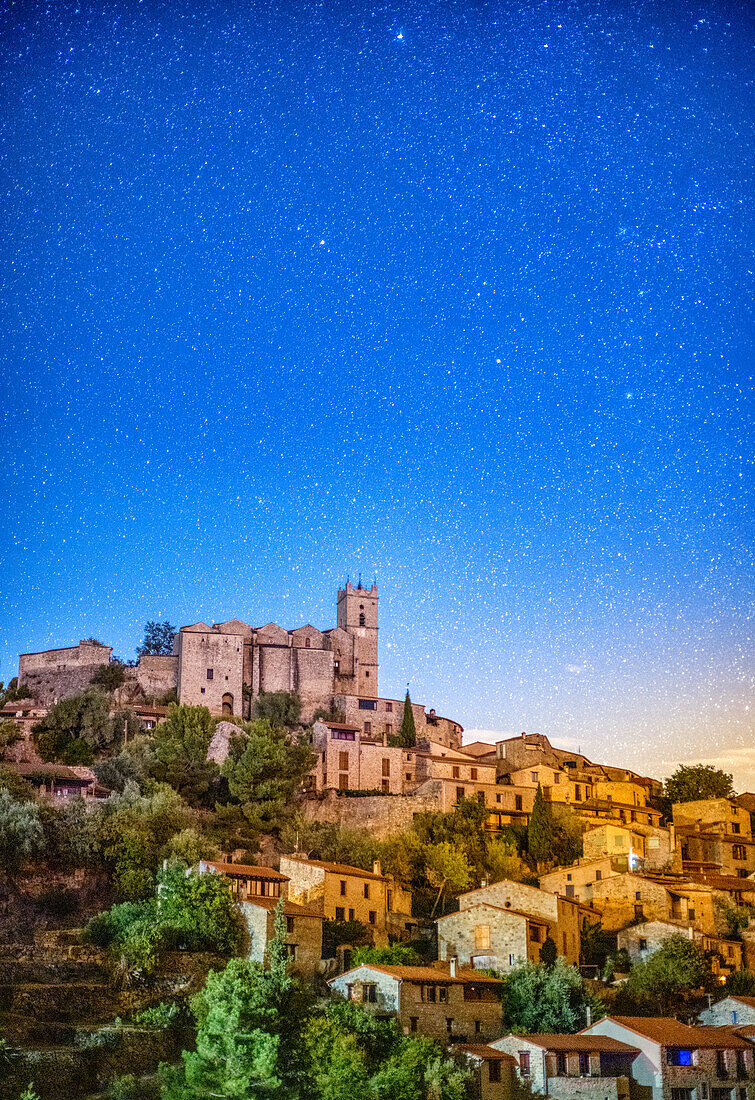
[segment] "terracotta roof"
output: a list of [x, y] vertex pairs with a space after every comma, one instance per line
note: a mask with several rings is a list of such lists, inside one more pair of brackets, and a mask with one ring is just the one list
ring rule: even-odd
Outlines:
[[298, 859], [292, 855], [288, 857], [305, 866], [311, 866], [318, 867], [330, 873], [340, 875], [347, 875], [379, 881], [385, 881], [387, 876], [358, 868], [353, 866], [324, 861], [305, 859]]
[[478, 741], [476, 741], [462, 746], [462, 751], [468, 755], [476, 756], [490, 753], [495, 755], [496, 750], [495, 745]]
[[268, 897], [261, 897], [253, 896], [245, 899], [245, 904], [253, 905], [270, 911], [274, 911], [283, 899], [283, 912], [285, 916], [316, 917], [323, 920], [323, 913], [314, 906], [295, 903], [284, 899]]
[[637, 1034], [666, 1047], [680, 1047], [690, 1049], [751, 1049], [751, 1045], [731, 1028], [708, 1025], [687, 1025], [672, 1017], [650, 1017], [612, 1016], [607, 1019]]
[[207, 860], [203, 860], [202, 862], [219, 873], [234, 876], [254, 878], [276, 881], [289, 881], [289, 877], [272, 868], [256, 865], [249, 865]]
[[710, 887], [714, 889], [731, 890], [739, 890], [744, 889], [750, 891], [755, 890], [755, 879], [732, 876], [712, 874], [701, 874], [693, 872], [689, 874], [690, 880], [696, 883]]
[[361, 727], [357, 724], [338, 723], [320, 719], [319, 721], [330, 729], [337, 729], [358, 732]]
[[[340, 976], [342, 978], [354, 973], [358, 969], [365, 969], [377, 971], [398, 980], [414, 982], [425, 982], [449, 984], [478, 984], [501, 985], [500, 979], [481, 974], [473, 969], [457, 969], [456, 977], [450, 977], [448, 963], [443, 968], [428, 966], [399, 966], [368, 963], [364, 963]], [[330, 979], [331, 982], [337, 979]]]
[[455, 1044], [454, 1049], [468, 1054], [474, 1057], [487, 1061], [509, 1062], [513, 1065], [517, 1064], [515, 1057], [507, 1053], [489, 1045], [483, 1044]]
[[548, 1033], [537, 1033], [520, 1036], [523, 1041], [531, 1042], [547, 1050], [562, 1051], [575, 1051], [584, 1052], [591, 1051], [640, 1054], [640, 1050], [621, 1041], [607, 1036], [580, 1033], [575, 1035]]

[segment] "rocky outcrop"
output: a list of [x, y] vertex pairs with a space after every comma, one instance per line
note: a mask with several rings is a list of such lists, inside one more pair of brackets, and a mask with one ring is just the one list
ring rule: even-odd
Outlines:
[[228, 755], [230, 741], [233, 737], [243, 735], [243, 730], [229, 721], [221, 721], [217, 725], [209, 746], [207, 754], [208, 761], [213, 761], [220, 766], [224, 763]]

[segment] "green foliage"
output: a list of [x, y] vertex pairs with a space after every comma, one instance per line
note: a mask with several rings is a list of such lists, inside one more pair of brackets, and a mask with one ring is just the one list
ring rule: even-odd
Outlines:
[[253, 831], [268, 833], [279, 827], [290, 808], [292, 796], [314, 763], [314, 757], [307, 740], [293, 738], [282, 730], [271, 725], [267, 719], [258, 719], [250, 723], [244, 723], [242, 735], [233, 739], [229, 746], [229, 754], [223, 765], [222, 774], [227, 780], [230, 794], [241, 806], [245, 819]]
[[276, 936], [270, 945], [265, 965], [246, 959], [233, 958], [222, 972], [210, 972], [204, 990], [192, 999], [191, 1005], [197, 1024], [196, 1051], [184, 1051], [182, 1067], [161, 1066], [162, 1100], [203, 1100], [209, 1095], [221, 1095], [231, 1100], [242, 1100], [255, 1095], [274, 1097], [293, 1096], [301, 1078], [301, 1030], [306, 1018], [308, 997], [300, 983], [288, 971], [285, 943], [285, 920], [281, 904], [276, 911]]
[[112, 693], [122, 686], [126, 677], [126, 668], [122, 663], [116, 660], [111, 660], [108, 664], [100, 666], [93, 675], [90, 680], [90, 684], [108, 694]]
[[667, 1015], [681, 996], [707, 984], [711, 977], [711, 967], [703, 949], [696, 943], [679, 934], [673, 934], [663, 941], [659, 949], [647, 958], [632, 965], [629, 977], [621, 990], [622, 997], [630, 998], [660, 1015]]
[[113, 728], [109, 715], [109, 699], [100, 692], [90, 687], [80, 694], [63, 699], [51, 707], [46, 716], [33, 726], [32, 733], [36, 741], [39, 754], [43, 760], [74, 764], [91, 762], [94, 752], [108, 747], [113, 741]]
[[446, 889], [456, 895], [468, 887], [471, 879], [469, 862], [463, 849], [446, 841], [427, 846], [425, 854], [425, 875], [430, 885], [438, 890], [433, 909], [433, 913]]
[[102, 847], [100, 839], [101, 810], [98, 805], [89, 810], [83, 798], [74, 798], [55, 804], [40, 802], [39, 809], [45, 837], [45, 855], [48, 863], [69, 869], [96, 866], [102, 857]]
[[16, 801], [7, 789], [3, 787], [0, 791], [0, 869], [7, 874], [12, 874], [26, 861], [39, 855], [44, 848], [44, 833], [40, 817], [39, 806], [33, 801]]
[[404, 705], [401, 725], [397, 734], [392, 740], [396, 745], [405, 748], [412, 748], [416, 746], [416, 728], [409, 691], [407, 689]]
[[31, 698], [31, 693], [26, 686], [19, 687], [17, 677], [13, 677], [9, 682], [7, 687], [0, 681], [0, 709], [8, 703]]
[[117, 754], [94, 764], [94, 770], [98, 780], [103, 787], [113, 791], [122, 792], [130, 780], [141, 789], [145, 787], [153, 757], [151, 740], [141, 733], [132, 738], [129, 727], [129, 742], [121, 748]]
[[582, 920], [580, 932], [580, 964], [585, 965], [594, 965], [602, 968], [609, 953], [615, 949], [615, 936], [605, 932], [600, 921], [588, 921], [586, 918]]
[[40, 1100], [40, 1096], [30, 1083], [25, 1090], [19, 1095], [19, 1100]]
[[533, 1032], [572, 1033], [587, 1025], [587, 1006], [593, 1010], [593, 1019], [603, 1015], [602, 1006], [588, 991], [577, 969], [559, 957], [552, 966], [527, 962], [515, 968], [503, 977], [504, 1028], [518, 1033]]
[[0, 720], [0, 759], [5, 750], [12, 745], [22, 739], [22, 734], [17, 722], [11, 719]]
[[176, 1029], [188, 1026], [190, 1022], [186, 1008], [181, 1004], [174, 1001], [160, 1003], [142, 1010], [133, 1015], [130, 1021], [132, 1025], [150, 1027], [157, 1029]]
[[750, 905], [735, 906], [728, 898], [714, 898], [714, 912], [717, 932], [725, 938], [740, 941], [742, 937], [741, 932], [748, 927], [750, 921], [755, 914], [755, 909]]
[[158, 922], [171, 930], [173, 939], [178, 939], [191, 950], [207, 950], [229, 955], [239, 948], [241, 929], [237, 910], [225, 878], [210, 874], [187, 873], [181, 864], [176, 864], [160, 873]]
[[335, 957], [338, 947], [348, 945], [356, 947], [369, 944], [371, 940], [371, 934], [367, 926], [358, 920], [350, 921], [342, 921], [330, 920], [326, 918], [323, 922], [323, 939], [322, 954], [325, 959]]
[[724, 988], [728, 994], [732, 995], [751, 996], [755, 995], [755, 972], [747, 969], [743, 969], [732, 973], [727, 977]]
[[36, 793], [33, 786], [27, 781], [23, 779], [9, 766], [0, 763], [0, 789], [6, 788], [15, 801], [34, 801], [36, 797]]
[[139, 658], [149, 655], [170, 655], [173, 651], [173, 644], [176, 632], [175, 628], [167, 621], [161, 623], [156, 621], [148, 621], [145, 625], [144, 641], [137, 648], [136, 653]]
[[267, 721], [272, 728], [295, 729], [301, 725], [301, 714], [302, 704], [298, 695], [293, 692], [281, 691], [279, 692], [260, 692], [254, 701], [254, 718], [260, 720]]
[[558, 954], [557, 947], [555, 942], [549, 934], [544, 941], [540, 950], [540, 962], [547, 967], [554, 967]]
[[415, 966], [422, 965], [423, 961], [412, 947], [402, 943], [395, 943], [384, 946], [377, 946], [367, 945], [356, 948], [352, 956], [352, 966], [356, 967], [363, 964]]
[[207, 761], [207, 752], [216, 725], [207, 708], [184, 705], [172, 705], [169, 709], [167, 720], [156, 727], [153, 742], [153, 760], [150, 773], [160, 781], [167, 783], [177, 791], [192, 805], [202, 805], [206, 799], [213, 779], [218, 775], [218, 767], [213, 761]]
[[156, 872], [162, 860], [170, 854], [169, 843], [174, 836], [191, 825], [191, 813], [176, 792], [166, 784], [153, 784], [149, 794], [142, 795], [134, 782], [128, 782], [122, 794], [113, 794], [102, 807], [101, 839], [105, 858], [113, 868], [121, 897], [128, 900], [138, 900], [153, 895], [156, 883]]
[[680, 765], [674, 773], [664, 782], [664, 794], [669, 804], [716, 798], [729, 798], [734, 796], [732, 775], [710, 765], [696, 764], [698, 765]]
[[528, 852], [533, 861], [537, 864], [544, 863], [552, 860], [555, 835], [550, 810], [543, 797], [541, 785], [538, 784], [528, 828]]
[[357, 1004], [332, 1002], [311, 1014], [304, 1036], [308, 1072], [304, 1094], [307, 1100], [350, 1100], [361, 1095], [389, 1100], [464, 1100], [468, 1095], [471, 1073], [445, 1054], [437, 1043], [425, 1038], [414, 1039], [402, 1037], [395, 1020], [381, 1020]]
[[138, 1100], [142, 1094], [142, 1091], [139, 1080], [134, 1074], [125, 1074], [112, 1079], [108, 1086], [106, 1093], [107, 1100]]

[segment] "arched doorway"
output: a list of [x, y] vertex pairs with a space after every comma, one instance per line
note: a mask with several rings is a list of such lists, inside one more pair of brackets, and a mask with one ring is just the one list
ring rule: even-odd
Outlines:
[[225, 693], [222, 698], [222, 714], [225, 716], [232, 716], [233, 714], [234, 696], [230, 693]]

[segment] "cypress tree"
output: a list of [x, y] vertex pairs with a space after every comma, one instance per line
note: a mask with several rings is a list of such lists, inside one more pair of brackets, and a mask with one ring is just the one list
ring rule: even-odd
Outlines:
[[413, 748], [416, 744], [416, 730], [409, 692], [407, 689], [404, 707], [402, 721], [397, 740], [397, 744], [401, 747], [406, 748]]
[[545, 862], [551, 858], [554, 839], [554, 832], [549, 809], [544, 800], [540, 784], [538, 784], [527, 832], [527, 842], [529, 855], [538, 864]]

